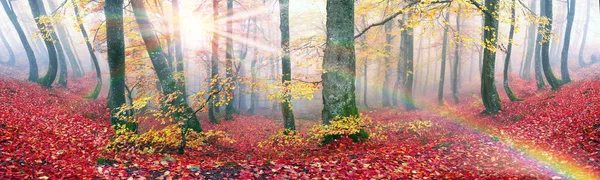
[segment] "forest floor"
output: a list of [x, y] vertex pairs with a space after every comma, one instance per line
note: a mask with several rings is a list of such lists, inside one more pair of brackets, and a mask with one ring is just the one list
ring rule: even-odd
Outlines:
[[[461, 94], [461, 103], [447, 102], [445, 106], [439, 107], [432, 101], [419, 101], [420, 110], [409, 112], [398, 109], [376, 109], [363, 112], [370, 120], [368, 129], [373, 138], [367, 142], [355, 143], [348, 139], [343, 139], [327, 145], [258, 146], [282, 127], [281, 121], [258, 116], [236, 115], [234, 121], [224, 121], [220, 125], [202, 121], [205, 130], [224, 130], [236, 142], [230, 145], [201, 150], [187, 150], [186, 154], [143, 154], [136, 152], [106, 152], [105, 147], [114, 132], [110, 126], [105, 99], [88, 100], [81, 97], [93, 88], [88, 82], [94, 82], [91, 74], [85, 78], [71, 80], [68, 88], [45, 89], [36, 84], [4, 77], [0, 80], [0, 179], [27, 179], [100, 178], [105, 179], [134, 177], [159, 178], [202, 178], [211, 179], [234, 178], [294, 179], [319, 178], [354, 179], [359, 178], [470, 179], [474, 177], [485, 179], [507, 178], [530, 179], [594, 179], [600, 176], [600, 66], [596, 65], [573, 74], [575, 81], [555, 91], [546, 90], [537, 91], [533, 81], [516, 80], [512, 82], [513, 90], [525, 100], [518, 102], [509, 102], [504, 93], [500, 91], [503, 112], [492, 115], [482, 115], [483, 106], [479, 97], [468, 93]], [[318, 120], [298, 120], [299, 135], [306, 136], [308, 129], [319, 122]]]

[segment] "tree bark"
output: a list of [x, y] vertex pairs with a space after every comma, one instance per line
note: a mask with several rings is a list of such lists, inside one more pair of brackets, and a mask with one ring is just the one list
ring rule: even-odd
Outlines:
[[327, 14], [326, 28], [327, 38], [323, 64], [324, 73], [322, 74], [323, 86], [323, 99], [324, 107], [322, 113], [323, 124], [330, 124], [330, 121], [338, 117], [358, 116], [358, 111], [356, 106], [355, 91], [355, 78], [356, 74], [355, 67], [356, 65], [354, 43], [354, 0], [328, 0], [326, 8]]
[[1, 28], [0, 30], [0, 38], [5, 48], [8, 52], [9, 59], [7, 63], [8, 66], [15, 66], [16, 60], [15, 55], [12, 49], [12, 48], [6, 39], [4, 32], [3, 34]]
[[[460, 54], [459, 54], [461, 42], [460, 41], [456, 44], [455, 51], [455, 55], [454, 53], [455, 58], [454, 65], [452, 73], [452, 84], [451, 86], [453, 98], [456, 104], [460, 103], [459, 102], [458, 91], [458, 77], [459, 79]], [[458, 9], [458, 10], [456, 18], [456, 34], [459, 35], [460, 33], [460, 3]]]
[[[281, 45], [283, 54], [282, 59], [282, 83], [284, 87], [291, 83], [291, 75], [290, 44], [289, 21], [289, 0], [279, 0], [280, 12], [280, 21], [281, 41]], [[288, 89], [286, 89], [283, 101], [282, 100], [281, 106], [284, 123], [284, 128], [291, 130], [296, 130], [294, 116], [292, 109], [291, 102], [291, 91]]]
[[[496, 90], [494, 73], [495, 69], [495, 63], [496, 51], [492, 51], [490, 48], [497, 48], [498, 26], [498, 20], [488, 14], [484, 13], [484, 26], [488, 28], [484, 32], [484, 42], [486, 42], [486, 47], [484, 50], [484, 55], [481, 78], [481, 94], [486, 113], [497, 113], [500, 109], [500, 99]], [[485, 3], [487, 10], [493, 14], [493, 13], [497, 12], [498, 0], [486, 0]]]
[[114, 125], [126, 124], [128, 129], [132, 131], [137, 131], [137, 124], [123, 122], [119, 119], [118, 108], [126, 104], [125, 93], [125, 45], [124, 32], [123, 9], [123, 0], [106, 0], [104, 4], [104, 12], [106, 20], [107, 50], [108, 49], [107, 55], [111, 79], [108, 98], [108, 106], [111, 111], [111, 123]]
[[[76, 62], [77, 60], [74, 55], [73, 50], [68, 42], [68, 38], [67, 37], [68, 35], [67, 30], [61, 22], [57, 22], [56, 27], [57, 32], [64, 48], [64, 52], [66, 55], [72, 70], [73, 74], [74, 77], [78, 78], [83, 76], [83, 75]], [[52, 11], [56, 10], [56, 6], [54, 2], [54, 0], [48, 0], [49, 6]]]
[[[58, 36], [54, 30], [54, 25], [49, 25], [50, 29], [46, 29], [38, 28], [43, 33], [49, 33], [50, 36], [52, 41], [54, 41], [55, 53], [57, 54], [58, 62], [58, 67], [60, 70], [58, 82], [61, 87], [66, 87], [67, 83], [67, 79], [68, 73], [65, 57], [64, 52], [61, 41]], [[46, 16], [47, 14], [44, 4], [42, 0], [37, 0], [37, 5], [39, 16], [35, 17], [36, 23], [39, 24], [39, 17]], [[30, 5], [32, 4], [31, 0], [30, 1]]]
[[583, 30], [583, 34], [580, 49], [579, 48], [578, 60], [579, 66], [582, 68], [586, 66], [586, 64], [584, 58], [584, 53], [587, 37], [588, 32], [589, 28], [590, 14], [591, 5], [588, 4], [591, 4], [591, 0], [588, 0], [588, 2], [586, 17], [584, 26]]
[[[402, 40], [404, 47], [403, 45], [404, 54], [403, 52], [404, 58], [404, 74], [403, 74], [406, 79], [405, 84], [403, 84], [404, 89], [403, 90], [402, 101], [407, 111], [412, 111], [417, 109], [415, 105], [412, 93], [413, 89], [414, 71], [414, 28], [409, 27], [408, 29], [402, 32], [403, 34]], [[406, 17], [410, 17], [412, 13], [408, 13]]]
[[[443, 40], [442, 51], [441, 60], [442, 58], [441, 65], [440, 74], [438, 96], [438, 101], [439, 105], [443, 105], [444, 104], [443, 95], [444, 95], [443, 91], [444, 91], [446, 64], [446, 59], [447, 55], [446, 55], [448, 40], [448, 30], [449, 28], [447, 24], [444, 28]], [[446, 12], [445, 19], [449, 19], [449, 12]]]
[[[214, 24], [212, 35], [211, 46], [211, 52], [212, 50], [211, 59], [211, 78], [208, 82], [212, 92], [218, 91], [219, 85], [218, 59], [218, 40], [219, 38], [217, 33], [218, 31], [218, 25]], [[215, 109], [219, 109], [215, 105], [214, 101], [217, 100], [211, 100], [209, 108], [208, 116], [211, 123], [219, 123], [218, 119], [215, 115]], [[219, 0], [213, 0], [213, 21], [217, 23], [218, 17], [218, 6]]]
[[[536, 29], [533, 23], [531, 23], [528, 28], [528, 40], [527, 49], [524, 67], [523, 68], [522, 76], [520, 76], [524, 79], [530, 79], [531, 62], [534, 57], [535, 48], [537, 47], [535, 33], [536, 35]], [[531, 1], [531, 10], [536, 13], [536, 9], [537, 5], [536, 1]]]
[[87, 96], [85, 97], [95, 99], [98, 97], [102, 87], [102, 80], [100, 66], [97, 57], [91, 44], [86, 30], [80, 18], [79, 13], [78, 5], [73, 1], [74, 8], [74, 12], [77, 20], [77, 23], [84, 38], [86, 45], [94, 66], [96, 74], [96, 85], [93, 91]]
[[573, 24], [575, 13], [576, 0], [569, 0], [567, 19], [567, 23], [564, 38], [564, 43], [561, 55], [561, 73], [562, 81], [563, 83], [567, 83], [571, 82], [568, 65], [569, 50], [571, 37], [571, 32]]
[[[51, 88], [53, 83], [56, 78], [57, 73], [58, 69], [58, 62], [57, 51], [54, 43], [51, 39], [47, 38], [43, 38], [43, 40], [48, 52], [49, 61], [49, 65], [48, 70], [45, 76], [41, 79], [41, 84], [48, 88]], [[52, 31], [53, 29], [52, 25], [48, 25], [44, 23], [39, 23], [39, 17], [47, 15], [44, 13], [42, 13], [41, 8], [38, 4], [38, 0], [29, 0], [30, 8], [36, 23], [39, 30]]]
[[231, 35], [233, 35], [232, 28], [233, 8], [233, 0], [227, 0], [227, 18], [228, 18], [226, 26], [226, 32], [229, 36], [226, 37], [226, 60], [225, 64], [226, 72], [226, 81], [229, 86], [226, 90], [229, 97], [230, 95], [226, 108], [225, 120], [233, 120], [233, 114], [235, 113], [235, 109], [234, 105], [235, 99], [233, 91], [236, 85], [235, 83], [233, 71], [233, 40]]
[[[549, 50], [549, 44], [551, 40], [551, 39], [546, 40], [548, 41], [543, 41], [542, 44], [542, 65], [544, 74], [548, 82], [552, 88], [552, 89], [556, 89], [562, 85], [562, 82], [555, 77], [552, 71], [550, 63]], [[541, 2], [543, 9], [541, 10], [545, 12], [541, 15], [549, 19], [549, 23], [544, 26], [545, 29], [552, 29], [552, 24], [553, 20], [552, 18], [553, 14], [552, 7], [552, 0], [542, 0]]]
[[390, 78], [392, 74], [391, 71], [390, 59], [391, 53], [392, 42], [393, 38], [391, 34], [393, 29], [393, 21], [389, 21], [385, 24], [384, 31], [385, 29], [386, 39], [386, 44], [385, 49], [387, 54], [388, 54], [384, 59], [384, 81], [382, 87], [382, 106], [387, 107], [391, 106], [390, 99], [390, 94], [389, 90]]
[[504, 80], [503, 81], [503, 85], [507, 95], [511, 101], [520, 101], [521, 99], [516, 96], [511, 89], [509, 83], [508, 69], [509, 69], [512, 51], [514, 32], [515, 27], [514, 25], [516, 20], [515, 5], [515, 0], [512, 0], [511, 13], [511, 24], [509, 34], [509, 41], [507, 49], [507, 53], [505, 59], [503, 76]]
[[197, 132], [201, 132], [202, 130], [199, 122], [194, 112], [187, 103], [184, 94], [185, 89], [181, 89], [174, 77], [173, 73], [167, 64], [159, 39], [155, 35], [152, 25], [148, 18], [144, 5], [145, 0], [133, 0], [132, 5], [136, 21], [138, 25], [141, 36], [144, 41], [147, 50], [156, 73], [159, 79], [160, 85], [162, 92], [166, 95], [177, 93], [176, 97], [170, 104], [175, 107], [184, 109], [184, 113], [174, 113], [175, 119], [183, 120], [185, 128], [184, 129], [190, 128]]

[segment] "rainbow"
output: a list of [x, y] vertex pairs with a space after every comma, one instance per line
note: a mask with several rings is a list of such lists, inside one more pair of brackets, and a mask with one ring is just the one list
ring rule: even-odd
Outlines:
[[590, 168], [587, 168], [579, 163], [573, 158], [567, 155], [561, 155], [544, 150], [547, 149], [535, 144], [526, 142], [518, 142], [514, 141], [507, 135], [496, 132], [488, 125], [483, 124], [479, 121], [477, 121], [473, 118], [464, 116], [457, 116], [456, 110], [452, 108], [436, 109], [438, 108], [429, 108], [434, 106], [420, 103], [421, 107], [424, 107], [429, 110], [438, 114], [446, 119], [464, 127], [480, 132], [490, 137], [497, 138], [502, 144], [516, 152], [515, 155], [520, 155], [532, 160], [540, 165], [543, 165], [547, 167], [553, 172], [561, 175], [569, 179], [578, 179], [595, 180], [600, 179]]

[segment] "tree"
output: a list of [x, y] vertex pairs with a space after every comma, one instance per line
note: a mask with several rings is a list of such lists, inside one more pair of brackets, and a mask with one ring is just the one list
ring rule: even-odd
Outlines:
[[564, 38], [564, 43], [561, 56], [561, 70], [562, 82], [567, 83], [571, 81], [569, 73], [568, 64], [569, 49], [570, 45], [571, 36], [571, 32], [573, 24], [575, 13], [576, 0], [569, 0], [567, 19], [567, 23]]
[[586, 15], [585, 22], [583, 30], [583, 34], [581, 42], [581, 44], [578, 55], [578, 62], [580, 67], [585, 67], [586, 65], [585, 61], [584, 60], [584, 56], [583, 56], [585, 48], [587, 37], [588, 32], [589, 28], [590, 14], [591, 5], [591, 0], [588, 0], [587, 12]]
[[536, 37], [534, 63], [535, 74], [536, 80], [536, 84], [539, 91], [545, 87], [545, 82], [544, 78], [542, 65], [541, 50], [541, 45], [543, 41], [543, 36], [541, 30], [540, 32], [541, 27], [538, 27], [538, 32]]
[[[49, 34], [49, 40], [53, 41], [58, 60], [59, 69], [60, 69], [59, 77], [58, 82], [61, 87], [66, 87], [67, 83], [68, 72], [66, 62], [66, 60], [61, 40], [54, 30], [54, 26], [52, 24], [48, 23], [49, 24], [45, 26], [51, 27], [51, 29], [45, 29], [39, 28], [40, 31], [44, 34]], [[45, 23], [46, 22], [40, 21], [40, 18], [47, 15], [47, 13], [44, 4], [42, 0], [37, 0], [37, 6], [39, 14], [39, 16], [35, 17], [36, 21], [37, 24], [41, 23]], [[32, 2], [30, 0], [30, 6]]]
[[492, 15], [497, 12], [498, 0], [485, 0], [485, 6], [488, 10], [483, 12], [485, 32], [484, 30], [484, 38], [483, 40], [485, 44], [484, 55], [481, 78], [481, 94], [486, 113], [497, 113], [500, 109], [500, 101], [495, 84], [495, 79], [494, 75], [495, 67], [495, 61], [496, 53], [495, 48], [497, 47], [498, 27], [498, 20]]
[[[459, 73], [460, 59], [460, 55], [459, 53], [461, 44], [460, 39], [460, 37], [457, 38], [458, 41], [455, 48], [455, 55], [454, 53], [455, 59], [453, 69], [452, 71], [451, 86], [452, 93], [455, 103], [459, 104], [458, 91], [458, 83]], [[459, 5], [456, 20], [456, 35], [459, 36], [460, 34], [460, 7], [460, 3]]]
[[[219, 76], [218, 67], [218, 40], [219, 38], [217, 33], [218, 29], [218, 25], [214, 23], [213, 32], [212, 30], [211, 50], [212, 54], [211, 55], [211, 79], [209, 85], [210, 87], [212, 92], [217, 91], [218, 87], [218, 74]], [[215, 123], [219, 123], [219, 121], [216, 117], [214, 113], [215, 113], [215, 107], [216, 109], [214, 102], [210, 102], [209, 110], [208, 114], [210, 122]], [[213, 21], [217, 23], [218, 17], [218, 4], [219, 0], [213, 0]]]
[[[412, 92], [413, 88], [414, 68], [414, 28], [409, 27], [404, 31], [402, 31], [402, 51], [403, 51], [402, 55], [404, 58], [404, 74], [402, 74], [406, 80], [403, 85], [402, 101], [407, 111], [411, 111], [417, 109], [414, 103]], [[407, 16], [410, 17], [412, 13], [408, 13]]]
[[[225, 64], [226, 72], [226, 84], [231, 87], [235, 86], [233, 71], [233, 40], [231, 36], [233, 35], [232, 29], [233, 7], [233, 0], [227, 0], [227, 15], [226, 34], [229, 34], [226, 38], [226, 60]], [[233, 120], [233, 114], [235, 113], [234, 102], [234, 97], [233, 88], [227, 88], [227, 96], [231, 96], [228, 98], [230, 99], [226, 106], [225, 120]]]
[[507, 49], [507, 51], [505, 59], [503, 77], [504, 78], [503, 83], [504, 88], [507, 94], [507, 95], [511, 101], [520, 101], [521, 99], [516, 96], [512, 91], [509, 84], [508, 69], [509, 69], [512, 51], [514, 32], [516, 22], [515, 4], [515, 0], [512, 1], [511, 10], [511, 24], [509, 32], [509, 41]]
[[[555, 77], [552, 71], [550, 63], [549, 50], [549, 45], [551, 41], [550, 37], [549, 39], [543, 41], [541, 46], [542, 50], [542, 65], [544, 74], [548, 82], [552, 88], [552, 89], [556, 89], [562, 85], [562, 82]], [[548, 18], [548, 23], [543, 25], [543, 28], [547, 30], [547, 31], [551, 31], [552, 27], [552, 23], [553, 19], [552, 18], [553, 14], [552, 7], [552, 0], [543, 0], [541, 1], [542, 17]]]
[[[291, 83], [291, 75], [290, 44], [289, 21], [289, 0], [279, 0], [280, 12], [280, 19], [281, 41], [281, 45], [283, 53], [281, 67], [282, 65], [282, 83], [284, 87], [285, 87]], [[283, 100], [281, 104], [284, 123], [284, 126], [286, 129], [295, 130], [294, 116], [291, 105], [291, 92], [285, 88], [286, 92]]]
[[338, 117], [358, 116], [358, 111], [356, 106], [355, 93], [355, 80], [356, 72], [355, 67], [354, 32], [354, 0], [328, 0], [326, 8], [327, 15], [326, 22], [326, 26], [327, 38], [323, 63], [323, 72], [322, 76], [323, 86], [323, 101], [324, 107], [322, 113], [323, 124], [330, 124], [330, 121]]
[[15, 55], [12, 49], [12, 48], [6, 39], [5, 35], [0, 28], [0, 39], [2, 42], [6, 50], [8, 51], [9, 55], [9, 59], [7, 63], [10, 66], [15, 66], [15, 64], [16, 60]]
[[390, 57], [391, 50], [393, 37], [392, 36], [393, 25], [393, 21], [387, 21], [389, 22], [385, 23], [384, 28], [386, 36], [386, 44], [385, 48], [386, 52], [388, 55], [384, 57], [384, 81], [382, 87], [382, 103], [384, 107], [388, 107], [391, 105], [390, 100], [390, 96], [389, 87], [391, 74]]
[[149, 20], [144, 4], [145, 0], [133, 0], [132, 5], [136, 21], [142, 38], [149, 56], [159, 80], [162, 93], [166, 95], [176, 95], [173, 101], [168, 103], [174, 107], [183, 109], [183, 112], [177, 112], [173, 114], [174, 118], [184, 122], [183, 129], [185, 131], [189, 128], [197, 132], [201, 132], [202, 130], [199, 122], [194, 112], [187, 103], [183, 92], [186, 89], [181, 89], [174, 77], [172, 70], [168, 65], [158, 38], [154, 33], [153, 26]]
[[123, 10], [123, 0], [106, 0], [104, 4], [104, 12], [106, 20], [107, 53], [110, 75], [110, 85], [108, 99], [108, 106], [111, 111], [111, 123], [114, 125], [121, 125], [126, 124], [128, 129], [135, 132], [138, 126], [134, 123], [127, 123], [120, 121], [118, 112], [120, 107], [126, 104], [125, 95], [125, 48], [124, 33]]
[[[527, 33], [528, 33], [527, 44], [526, 56], [524, 62], [523, 70], [521, 76], [521, 78], [526, 79], [530, 79], [531, 62], [534, 57], [534, 53], [536, 46], [537, 48], [535, 33], [536, 35], [536, 29], [533, 23], [531, 23], [528, 28]], [[531, 9], [533, 12], [537, 12], [536, 11], [537, 4], [535, 0], [531, 2]]]
[[[64, 53], [65, 53], [67, 57], [65, 60], [69, 60], [69, 64], [72, 70], [74, 77], [82, 77], [83, 75], [81, 72], [81, 70], [77, 64], [75, 56], [68, 40], [68, 35], [67, 30], [64, 25], [61, 21], [57, 21], [56, 24], [56, 29], [60, 39], [61, 44], [64, 48]], [[54, 0], [48, 0], [48, 2], [50, 9], [56, 11], [58, 10], [54, 2]]]
[[[56, 77], [58, 69], [58, 62], [57, 51], [54, 43], [52, 39], [45, 37], [43, 40], [48, 52], [49, 61], [49, 65], [48, 70], [45, 76], [41, 80], [41, 84], [48, 88], [51, 88], [54, 81]], [[29, 0], [30, 8], [37, 25], [38, 30], [42, 31], [42, 33], [46, 33], [54, 30], [51, 24], [41, 23], [39, 22], [39, 18], [46, 15], [41, 9], [43, 9], [43, 1], [39, 3], [42, 7], [39, 7], [38, 4], [38, 0]]]
[[24, 32], [24, 31], [19, 22], [10, 0], [0, 0], [1, 5], [2, 4], [4, 11], [11, 22], [16, 31], [21, 42], [24, 50], [26, 53], [28, 59], [29, 65], [29, 73], [28, 80], [34, 82], [38, 82], [39, 77], [38, 73], [38, 69], [36, 59], [32, 48], [30, 44], [27, 39], [27, 37]]
[[[446, 67], [446, 59], [447, 55], [446, 55], [448, 40], [448, 32], [449, 26], [447, 23], [444, 28], [443, 41], [441, 59], [441, 66], [439, 83], [438, 98], [438, 103], [443, 106], [444, 102], [443, 98], [444, 92], [443, 94], [444, 88], [445, 75]], [[445, 19], [449, 19], [449, 12], [450, 11], [446, 12]]]
[[[175, 57], [177, 65], [176, 66], [176, 71], [179, 72], [183, 72], [184, 70], [183, 53], [181, 39], [180, 19], [179, 12], [179, 0], [172, 0], [173, 16], [173, 38], [175, 42]], [[185, 75], [183, 74], [179, 74], [181, 75], [180, 80], [183, 87], [181, 88], [185, 88]]]
[[102, 81], [101, 72], [98, 60], [90, 41], [86, 30], [84, 24], [83, 26], [82, 20], [79, 14], [78, 3], [77, 5], [75, 1], [73, 1], [74, 8], [74, 12], [77, 20], [77, 23], [84, 38], [86, 43], [86, 46], [91, 57], [93, 62], [96, 73], [96, 85], [94, 89], [90, 94], [85, 97], [95, 99], [98, 97], [102, 87]]

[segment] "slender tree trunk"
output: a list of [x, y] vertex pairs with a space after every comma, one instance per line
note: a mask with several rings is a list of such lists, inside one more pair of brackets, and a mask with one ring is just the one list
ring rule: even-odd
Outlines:
[[[56, 77], [58, 69], [58, 62], [57, 51], [54, 43], [52, 39], [47, 38], [43, 38], [46, 47], [48, 52], [49, 60], [49, 65], [48, 70], [45, 76], [41, 79], [41, 84], [48, 88], [51, 88], [54, 81]], [[39, 23], [39, 18], [47, 14], [41, 12], [41, 7], [38, 6], [38, 0], [29, 0], [30, 8], [39, 30], [43, 30], [42, 32], [52, 31], [53, 29], [52, 25], [50, 25], [43, 23]]]
[[507, 53], [505, 58], [503, 79], [503, 85], [508, 97], [512, 101], [520, 101], [521, 99], [516, 96], [512, 91], [509, 84], [508, 68], [510, 65], [510, 63], [512, 51], [514, 32], [516, 20], [515, 5], [515, 0], [512, 0], [511, 13], [511, 24], [509, 34], [509, 41], [507, 49]]
[[[443, 106], [444, 102], [443, 98], [444, 92], [443, 94], [444, 89], [446, 65], [446, 59], [447, 55], [446, 55], [448, 40], [448, 30], [449, 28], [447, 24], [444, 28], [443, 40], [442, 51], [442, 57], [440, 75], [439, 83], [438, 98], [438, 103]], [[445, 19], [449, 19], [449, 12], [446, 12]]]
[[[281, 42], [281, 46], [283, 51], [282, 62], [282, 83], [285, 87], [291, 83], [291, 74], [290, 49], [290, 44], [289, 21], [289, 0], [279, 0], [280, 12], [280, 20]], [[295, 130], [294, 113], [293, 115], [291, 104], [291, 91], [286, 89], [285, 94], [281, 106], [284, 123], [284, 128], [291, 130]]]
[[[245, 66], [248, 50], [248, 41], [246, 40], [243, 45], [243, 46], [240, 50], [240, 58], [239, 69], [237, 70], [238, 74], [238, 77], [244, 78], [245, 76]], [[239, 89], [238, 107], [236, 107], [240, 110], [248, 108], [246, 102], [246, 98], [247, 84], [243, 83], [239, 83], [240, 78], [236, 78], [236, 79], [239, 84], [239, 86], [238, 91]], [[251, 20], [250, 17], [247, 21], [245, 38], [248, 39], [250, 36], [250, 26]]]
[[526, 32], [525, 39], [524, 37], [523, 44], [524, 45], [523, 48], [524, 50], [521, 56], [521, 60], [520, 62], [518, 74], [521, 79], [523, 77], [523, 73], [525, 62], [526, 52], [529, 47], [527, 45], [529, 38], [529, 29], [527, 29]]
[[[549, 50], [549, 44], [551, 40], [550, 38], [548, 41], [543, 41], [542, 44], [542, 65], [544, 74], [548, 82], [552, 88], [552, 89], [556, 89], [562, 85], [562, 82], [555, 77], [552, 71], [550, 63]], [[547, 29], [552, 29], [552, 18], [553, 14], [552, 7], [552, 0], [543, 0], [541, 1], [543, 9], [541, 9], [545, 12], [541, 15], [549, 19], [549, 23], [544, 27]]]
[[[459, 74], [460, 58], [460, 54], [459, 54], [461, 42], [459, 41], [460, 42], [456, 44], [455, 51], [455, 55], [454, 53], [455, 58], [452, 76], [452, 86], [451, 84], [452, 93], [455, 103], [457, 104], [459, 103], [458, 90], [458, 82]], [[459, 9], [457, 13], [456, 20], [456, 34], [459, 35], [460, 33], [460, 3], [459, 5]]]
[[231, 18], [233, 17], [233, 0], [227, 0], [227, 15], [228, 19], [226, 27], [226, 33], [230, 35], [226, 37], [226, 63], [225, 63], [227, 83], [230, 87], [226, 89], [229, 101], [226, 106], [226, 111], [225, 120], [233, 120], [233, 115], [235, 112], [234, 104], [235, 100], [233, 90], [236, 87], [234, 79], [232, 60], [233, 62], [233, 40], [231, 36], [233, 34], [232, 29], [232, 22]]
[[367, 96], [368, 92], [368, 63], [367, 65], [368, 59], [365, 59], [365, 61], [363, 65], [363, 69], [364, 73], [363, 80], [364, 84], [363, 85], [363, 103], [366, 108], [369, 108], [368, 101], [367, 102], [368, 98]]
[[78, 5], [73, 1], [74, 8], [74, 12], [77, 19], [77, 23], [83, 36], [86, 43], [87, 48], [95, 68], [96, 76], [96, 83], [97, 83], [93, 91], [87, 96], [85, 97], [95, 99], [98, 97], [102, 87], [102, 80], [100, 66], [97, 57], [91, 44], [86, 30], [80, 18], [79, 13]]
[[[500, 99], [496, 90], [494, 73], [495, 69], [495, 63], [496, 51], [492, 51], [491, 49], [497, 47], [498, 27], [498, 20], [488, 14], [484, 14], [484, 26], [489, 27], [484, 33], [484, 38], [485, 42], [489, 42], [486, 46], [490, 48], [485, 48], [484, 51], [484, 57], [481, 78], [481, 94], [484, 105], [487, 113], [497, 113], [500, 109]], [[497, 12], [498, 0], [486, 0], [485, 5], [488, 11], [492, 14]]]
[[187, 103], [184, 94], [185, 89], [181, 89], [174, 77], [173, 73], [167, 64], [166, 59], [159, 40], [154, 33], [153, 27], [148, 18], [144, 5], [145, 0], [133, 0], [132, 5], [136, 21], [138, 25], [141, 36], [144, 41], [147, 50], [156, 73], [159, 79], [162, 92], [166, 95], [177, 93], [175, 99], [170, 104], [175, 107], [184, 109], [184, 112], [174, 114], [175, 119], [183, 120], [185, 129], [189, 128], [197, 132], [201, 132], [202, 130], [199, 122], [194, 112]]
[[[61, 41], [58, 36], [54, 30], [54, 26], [50, 25], [50, 29], [46, 29], [38, 28], [44, 33], [49, 33], [50, 37], [51, 37], [51, 41], [53, 41], [55, 49], [55, 53], [57, 54], [58, 62], [58, 67], [60, 70], [58, 82], [61, 87], [66, 87], [67, 83], [67, 79], [68, 73], [65, 57], [64, 52]], [[47, 14], [42, 0], [37, 0], [37, 6], [39, 14], [39, 16], [35, 17], [36, 23], [40, 24], [39, 23], [39, 17], [46, 16]], [[33, 2], [30, 0], [30, 6]]]
[[133, 123], [125, 123], [119, 119], [118, 108], [126, 104], [125, 93], [125, 45], [124, 32], [123, 9], [123, 0], [106, 0], [104, 4], [104, 12], [106, 20], [107, 47], [108, 51], [107, 53], [111, 79], [108, 98], [108, 106], [111, 111], [111, 123], [114, 125], [126, 124], [128, 129], [132, 131], [136, 131], [137, 125]]
[[[250, 87], [251, 91], [250, 100], [250, 108], [248, 109], [248, 113], [252, 115], [257, 105], [258, 97], [257, 89], [256, 86], [257, 86], [258, 70], [256, 69], [256, 65], [258, 62], [258, 55], [257, 57], [258, 52], [256, 47], [254, 47], [252, 51], [254, 51], [253, 56], [251, 63], [250, 72], [251, 70], [251, 83]], [[256, 41], [257, 37], [257, 28], [256, 19], [253, 18], [254, 25], [253, 28], [253, 41]]]
[[391, 105], [390, 100], [389, 83], [390, 85], [391, 69], [390, 61], [392, 42], [393, 38], [391, 34], [392, 33], [393, 25], [393, 21], [389, 21], [383, 26], [385, 26], [384, 31], [385, 29], [386, 39], [386, 44], [385, 49], [387, 54], [388, 54], [384, 59], [384, 79], [382, 87], [382, 103], [384, 107], [388, 107]]
[[[86, 74], [85, 70], [81, 64], [79, 54], [74, 51], [73, 51], [76, 58], [75, 57], [75, 62], [77, 67], [83, 76]], [[67, 30], [67, 35], [70, 47], [73, 49], [76, 47], [72, 38], [71, 37], [70, 33]]]
[[[526, 56], [525, 63], [523, 70], [522, 76], [520, 76], [524, 79], [530, 79], [531, 62], [534, 57], [534, 53], [537, 46], [538, 48], [537, 41], [535, 36], [536, 32], [536, 29], [533, 23], [531, 23], [528, 28], [528, 36], [529, 36], [528, 40]], [[537, 12], [536, 11], [537, 4], [535, 0], [533, 2], [532, 0], [530, 5], [533, 12]]]
[[545, 84], [542, 65], [541, 50], [541, 44], [543, 40], [543, 36], [539, 30], [538, 30], [535, 47], [535, 62], [534, 60], [535, 66], [535, 71], [536, 83], [538, 90], [540, 90], [544, 88]]
[[[218, 40], [219, 38], [217, 33], [218, 31], [218, 25], [215, 24], [213, 28], [211, 44], [211, 52], [212, 50], [211, 59], [211, 78], [208, 82], [212, 92], [218, 91], [219, 86], [218, 57]], [[215, 106], [215, 100], [211, 100], [208, 113], [209, 119], [211, 123], [219, 123], [218, 119], [215, 115], [215, 110], [219, 108]], [[217, 23], [218, 17], [218, 6], [219, 0], [213, 0], [213, 21]]]
[[571, 37], [571, 32], [573, 24], [575, 13], [576, 0], [569, 0], [567, 19], [567, 23], [564, 38], [564, 43], [561, 56], [561, 72], [562, 82], [567, 83], [571, 82], [568, 65], [569, 50]]
[[591, 0], [588, 0], [587, 10], [584, 27], [583, 28], [583, 34], [581, 42], [581, 45], [579, 50], [578, 59], [579, 66], [582, 68], [586, 66], [586, 64], [584, 60], [584, 52], [587, 38], [588, 30], [589, 32], [590, 13], [591, 5]]
[[2, 4], [4, 11], [11, 22], [16, 31], [23, 46], [23, 48], [26, 53], [28, 59], [29, 65], [29, 73], [28, 80], [34, 82], [38, 82], [39, 77], [38, 73], [38, 69], [36, 59], [32, 48], [30, 44], [27, 39], [27, 37], [24, 32], [17, 18], [16, 13], [15, 13], [10, 0], [0, 0], [1, 5]]
[[9, 54], [9, 59], [7, 63], [10, 66], [15, 66], [16, 60], [15, 55], [12, 49], [12, 48], [6, 39], [5, 34], [1, 32], [3, 31], [0, 29], [0, 38], [5, 48], [8, 52]]
[[328, 0], [326, 8], [327, 14], [326, 28], [327, 38], [322, 70], [326, 71], [322, 74], [323, 86], [323, 100], [324, 106], [322, 114], [323, 124], [330, 124], [330, 121], [338, 117], [358, 116], [358, 111], [356, 106], [355, 91], [355, 79], [356, 73], [355, 65], [356, 67], [354, 44], [354, 0]]
[[[402, 101], [407, 111], [411, 111], [417, 109], [414, 103], [413, 95], [412, 95], [414, 75], [414, 29], [409, 27], [407, 30], [402, 32], [403, 34], [402, 40], [404, 47], [403, 45], [404, 54], [403, 52], [404, 58], [404, 77], [406, 77], [405, 85], [403, 84], [404, 89], [403, 92]], [[411, 16], [410, 12], [407, 17]]]
[[[77, 66], [75, 56], [73, 53], [73, 51], [68, 42], [67, 34], [67, 30], [61, 22], [57, 22], [56, 27], [57, 32], [64, 48], [64, 52], [66, 55], [70, 65], [73, 72], [74, 77], [78, 78], [83, 76], [80, 70]], [[48, 0], [49, 6], [51, 10], [55, 10], [56, 8], [56, 4], [55, 6], [54, 0]]]
[[[424, 84], [423, 89], [423, 93], [426, 94], [428, 90], [429, 77], [430, 71], [430, 63], [431, 65], [430, 59], [431, 61], [430, 56], [432, 47], [431, 40], [432, 39], [428, 38], [428, 47], [427, 58], [425, 62], [427, 65], [427, 70]], [[434, 67], [436, 67], [435, 65], [434, 63]]]

